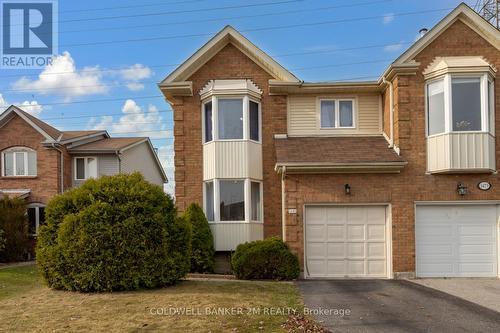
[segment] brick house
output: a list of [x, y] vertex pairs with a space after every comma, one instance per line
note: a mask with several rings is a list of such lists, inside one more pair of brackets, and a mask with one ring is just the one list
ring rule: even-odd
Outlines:
[[203, 205], [213, 232], [217, 251], [232, 251], [239, 243], [271, 236], [280, 236], [300, 258], [304, 277], [366, 277], [389, 278], [404, 276], [499, 276], [499, 242], [500, 182], [497, 171], [500, 148], [495, 141], [500, 125], [498, 113], [499, 92], [495, 84], [496, 72], [500, 64], [500, 33], [465, 4], [461, 4], [396, 59], [376, 81], [318, 83], [301, 81], [231, 27], [227, 26], [160, 83], [159, 87], [174, 110], [176, 202], [180, 210], [193, 201]]
[[112, 138], [105, 130], [85, 131], [60, 131], [17, 107], [12, 105], [0, 115], [0, 197], [4, 196], [25, 198], [28, 204], [28, 211], [30, 234], [36, 235], [39, 226], [44, 220], [44, 207], [52, 197], [82, 183], [89, 178], [137, 171], [141, 172], [148, 181], [163, 186], [167, 178], [149, 138], [145, 137], [128, 137]]

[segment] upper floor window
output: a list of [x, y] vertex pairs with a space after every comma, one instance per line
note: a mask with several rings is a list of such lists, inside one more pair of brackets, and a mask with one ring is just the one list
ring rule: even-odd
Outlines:
[[97, 158], [93, 157], [76, 157], [74, 160], [75, 180], [86, 180], [90, 178], [94, 178], [97, 177]]
[[26, 147], [13, 147], [15, 148], [10, 148], [2, 152], [2, 175], [7, 177], [12, 176], [10, 177], [37, 176], [37, 158], [36, 151]]
[[241, 140], [243, 139], [256, 141], [260, 142], [260, 103], [246, 96], [239, 98], [235, 98], [212, 96], [212, 98], [203, 104], [203, 108], [204, 142], [209, 142], [215, 140]]
[[354, 128], [354, 100], [350, 99], [320, 99], [320, 128], [324, 129], [333, 128]]
[[493, 133], [493, 127], [494, 109], [492, 101], [493, 97], [493, 82], [488, 74], [472, 75], [459, 75], [447, 74], [440, 78], [427, 83], [427, 107], [428, 135], [453, 132], [489, 132]]

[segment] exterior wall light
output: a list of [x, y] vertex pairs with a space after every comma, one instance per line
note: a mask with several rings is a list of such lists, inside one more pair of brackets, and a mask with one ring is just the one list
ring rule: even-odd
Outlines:
[[460, 181], [457, 185], [457, 193], [461, 196], [463, 196], [467, 194], [468, 192], [468, 190], [466, 186], [461, 182]]
[[350, 195], [351, 193], [351, 186], [349, 184], [345, 184], [344, 187], [345, 193], [346, 195]]

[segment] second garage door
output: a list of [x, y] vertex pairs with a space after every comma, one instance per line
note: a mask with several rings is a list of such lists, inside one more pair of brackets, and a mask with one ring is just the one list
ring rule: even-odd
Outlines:
[[306, 277], [387, 277], [386, 210], [386, 206], [308, 206], [305, 212], [305, 239]]
[[497, 207], [493, 205], [436, 205], [422, 206], [418, 205], [416, 212], [416, 274], [420, 277], [497, 277]]

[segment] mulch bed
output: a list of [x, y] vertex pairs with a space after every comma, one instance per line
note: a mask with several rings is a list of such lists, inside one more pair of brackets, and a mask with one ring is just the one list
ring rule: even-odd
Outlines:
[[328, 333], [329, 331], [322, 327], [311, 319], [302, 315], [289, 315], [288, 320], [281, 326], [285, 329], [290, 333]]

